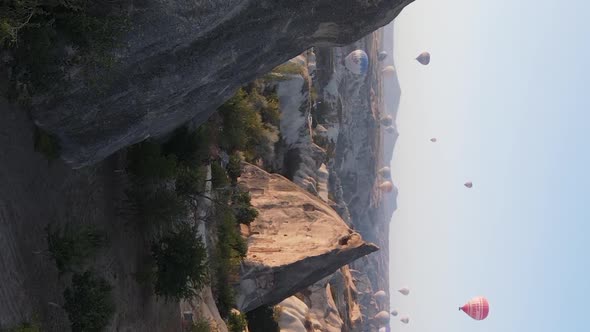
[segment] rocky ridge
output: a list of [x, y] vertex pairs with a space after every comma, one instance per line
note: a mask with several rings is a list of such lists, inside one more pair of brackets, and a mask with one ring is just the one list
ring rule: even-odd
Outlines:
[[[396, 76], [384, 80], [380, 72], [384, 66], [393, 64], [393, 59], [381, 62], [377, 59], [378, 52], [382, 50], [392, 53], [392, 43], [383, 39], [393, 39], [391, 25], [350, 45], [340, 48], [314, 48], [313, 52], [307, 51], [303, 56], [314, 58], [312, 84], [319, 96], [317, 103], [309, 108], [309, 113], [303, 111], [295, 113], [280, 106], [289, 127], [298, 122], [298, 137], [289, 139], [298, 145], [295, 174], [305, 174], [306, 181], [301, 181], [301, 177], [294, 177], [295, 183], [312, 193], [319, 195], [320, 177], [329, 176], [329, 203], [351, 227], [367, 238], [378, 243], [383, 250], [363, 257], [302, 291], [298, 295], [308, 307], [310, 322], [327, 330], [335, 329], [339, 331], [375, 331], [379, 327], [372, 319], [380, 310], [388, 310], [388, 301], [378, 304], [373, 295], [377, 290], [389, 290], [388, 245], [389, 222], [396, 207], [397, 188], [391, 193], [383, 193], [376, 187], [385, 179], [376, 171], [390, 162], [398, 131], [388, 132], [380, 123], [380, 119], [389, 115], [393, 117], [393, 129], [401, 91]], [[355, 49], [366, 50], [371, 62], [369, 73], [362, 79], [349, 73], [342, 64], [342, 58]], [[316, 145], [317, 141], [326, 153], [318, 160], [308, 147]], [[340, 317], [341, 325], [333, 320], [328, 321], [321, 319], [337, 312]], [[301, 97], [300, 109], [307, 109], [306, 101]], [[327, 287], [331, 293], [331, 299], [325, 301]], [[329, 302], [334, 302], [337, 308], [332, 308]]]
[[356, 40], [393, 20], [411, 0], [304, 0], [300, 1], [250, 0], [176, 2], [148, 0], [129, 4], [126, 11], [130, 27], [120, 39], [121, 46], [113, 51], [116, 61], [113, 67], [103, 71], [98, 79], [109, 83], [99, 94], [82, 75], [75, 75], [84, 71], [64, 68], [70, 74], [67, 90], [62, 86], [33, 98], [33, 117], [37, 125], [58, 137], [62, 147], [62, 158], [75, 168], [94, 163], [120, 149], [150, 137], [162, 135], [192, 119], [201, 123], [239, 87], [312, 46], [337, 46]]
[[259, 211], [259, 216], [250, 226], [250, 235], [248, 239], [248, 254], [242, 266], [240, 277], [239, 294], [237, 301], [239, 309], [246, 312], [263, 305], [274, 305], [304, 288], [335, 272], [338, 268], [379, 249], [375, 245], [365, 242], [359, 234], [350, 229], [328, 205], [282, 176], [268, 173], [256, 166], [245, 164], [238, 184], [250, 192], [253, 206]]

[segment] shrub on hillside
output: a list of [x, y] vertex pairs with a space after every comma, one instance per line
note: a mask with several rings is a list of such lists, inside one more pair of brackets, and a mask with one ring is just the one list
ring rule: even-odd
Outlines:
[[229, 162], [227, 166], [227, 174], [230, 180], [232, 185], [236, 185], [238, 179], [241, 175], [242, 170], [241, 163], [242, 162], [240, 154], [236, 152], [230, 156]]
[[97, 332], [103, 331], [108, 324], [115, 311], [114, 303], [111, 294], [111, 285], [105, 280], [97, 276], [89, 271], [87, 271], [82, 274], [75, 274], [72, 278], [72, 286], [64, 291], [65, 303], [63, 307], [67, 313], [71, 324], [72, 331]]
[[50, 134], [36, 127], [34, 133], [34, 150], [42, 154], [50, 161], [57, 159], [59, 157], [61, 149], [59, 142], [56, 136]]
[[162, 149], [164, 155], [173, 155], [177, 157], [178, 162], [190, 167], [195, 167], [201, 164], [209, 155], [210, 136], [209, 129], [205, 124], [196, 130], [192, 131], [186, 126], [181, 127], [175, 130], [173, 134], [167, 142], [163, 144]]
[[206, 250], [199, 236], [196, 228], [189, 225], [183, 224], [177, 229], [164, 236], [157, 242], [152, 244], [151, 250], [156, 266], [156, 274], [154, 282], [154, 286], [155, 294], [164, 298], [177, 300], [184, 299], [189, 299], [195, 296], [197, 291], [201, 289], [206, 279], [207, 273], [207, 267], [206, 263], [207, 255]]
[[177, 163], [176, 156], [171, 154], [166, 156], [162, 152], [161, 146], [155, 142], [145, 141], [129, 148], [127, 155], [128, 162], [127, 169], [138, 181], [143, 183], [152, 180], [162, 180], [171, 179], [175, 177], [177, 173]]
[[192, 199], [199, 195], [203, 193], [205, 189], [206, 175], [206, 171], [204, 167], [201, 166], [197, 167], [185, 167], [180, 170], [176, 179], [175, 188], [177, 194], [182, 197]]
[[279, 332], [280, 330], [278, 323], [278, 319], [280, 318], [280, 311], [279, 306], [274, 307], [270, 306], [262, 306], [246, 313], [248, 324], [249, 330], [252, 331]]
[[3, 330], [1, 331], [12, 332], [41, 332], [41, 328], [39, 324], [35, 322], [25, 322], [15, 327], [7, 329], [8, 330]]
[[240, 313], [231, 312], [228, 318], [228, 324], [227, 324], [229, 332], [243, 332], [246, 328], [248, 324], [245, 315]]
[[50, 225], [46, 227], [48, 247], [48, 251], [55, 262], [60, 274], [65, 272], [74, 270], [83, 267], [86, 260], [92, 257], [96, 254], [97, 250], [104, 246], [107, 242], [105, 234], [99, 231], [92, 225], [77, 225], [68, 224], [63, 228], [60, 227], [52, 229]]
[[229, 182], [228, 176], [226, 172], [220, 164], [214, 161], [211, 165], [212, 187], [215, 189], [221, 189], [225, 188], [229, 185], [230, 181]]
[[[117, 17], [104, 8], [109, 5], [86, 0], [18, 0], [18, 1], [0, 1], [0, 48], [11, 48], [15, 55], [15, 71], [20, 83], [23, 83], [34, 92], [57, 86], [56, 82], [64, 81], [64, 65], [75, 64], [85, 64], [83, 73], [90, 82], [98, 75], [104, 75], [104, 70], [110, 68], [116, 62], [110, 52], [116, 45], [117, 38], [127, 27], [124, 17]], [[64, 40], [71, 51], [64, 51], [62, 47]]]
[[153, 191], [148, 190], [142, 187], [135, 187], [127, 192], [141, 220], [150, 225], [160, 225], [164, 223], [169, 223], [178, 221], [188, 214], [188, 209], [184, 200], [173, 190], [161, 187]]
[[299, 64], [289, 61], [278, 66], [271, 71], [273, 72], [285, 75], [301, 75], [303, 72], [303, 66]]
[[190, 332], [214, 332], [212, 329], [211, 324], [206, 320], [196, 320], [198, 321], [194, 322], [190, 328]]
[[238, 280], [240, 263], [247, 252], [247, 244], [240, 234], [235, 217], [229, 209], [216, 209], [216, 219], [217, 235], [218, 239], [215, 254], [215, 275], [214, 284], [216, 299], [220, 313], [224, 317], [228, 317], [231, 308], [235, 306], [235, 296], [232, 284]]
[[251, 197], [249, 192], [244, 192], [238, 189], [232, 194], [231, 206], [237, 222], [243, 224], [250, 224], [258, 215], [258, 211], [252, 207], [251, 202]]

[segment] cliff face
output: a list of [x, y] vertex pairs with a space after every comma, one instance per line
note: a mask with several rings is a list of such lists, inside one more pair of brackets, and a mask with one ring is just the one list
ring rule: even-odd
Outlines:
[[251, 224], [248, 242], [248, 254], [242, 268], [238, 299], [238, 307], [243, 311], [250, 311], [262, 305], [273, 305], [335, 272], [338, 268], [374, 251], [379, 250], [377, 246], [363, 241], [361, 236], [349, 228], [335, 211], [317, 197], [307, 192], [280, 175], [270, 174], [253, 165], [245, 165], [239, 184], [250, 191], [252, 198], [252, 204], [259, 212], [258, 218]]
[[411, 0], [247, 0], [179, 1], [145, 0], [132, 2], [128, 10], [130, 27], [121, 38], [121, 47], [113, 51], [117, 61], [113, 68], [106, 70], [98, 80], [108, 82], [105, 89], [97, 93], [83, 78], [73, 74], [66, 89], [59, 87], [43, 96], [35, 97], [33, 116], [39, 126], [57, 135], [61, 142], [63, 159], [77, 168], [100, 160], [119, 149], [149, 137], [163, 134], [191, 119], [202, 122], [241, 85], [268, 71], [311, 46], [334, 46], [349, 43], [390, 22]]

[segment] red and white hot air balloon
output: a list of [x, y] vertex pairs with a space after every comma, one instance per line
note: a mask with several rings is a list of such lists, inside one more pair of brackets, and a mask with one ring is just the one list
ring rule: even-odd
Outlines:
[[483, 296], [479, 296], [473, 298], [467, 303], [461, 307], [459, 307], [459, 310], [464, 311], [468, 315], [475, 320], [483, 320], [488, 316], [489, 312], [489, 304], [487, 299]]

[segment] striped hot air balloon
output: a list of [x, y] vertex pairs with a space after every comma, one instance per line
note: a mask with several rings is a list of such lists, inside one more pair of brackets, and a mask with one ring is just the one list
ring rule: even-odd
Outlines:
[[475, 320], [483, 320], [488, 316], [489, 312], [489, 303], [487, 299], [483, 296], [479, 296], [473, 298], [467, 303], [461, 307], [459, 307], [459, 310], [464, 312], [468, 315]]

